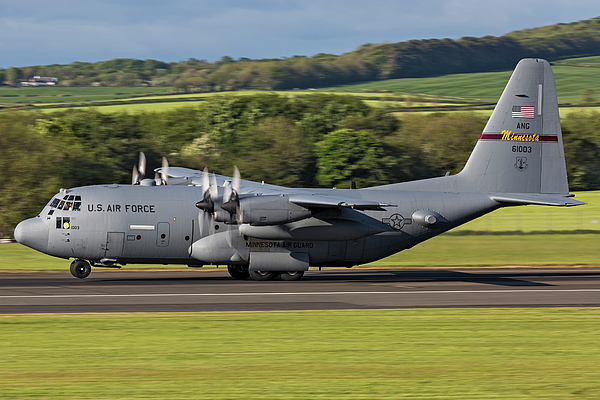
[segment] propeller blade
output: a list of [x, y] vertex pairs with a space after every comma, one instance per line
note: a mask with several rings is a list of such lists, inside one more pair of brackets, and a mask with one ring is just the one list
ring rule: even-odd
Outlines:
[[226, 240], [230, 248], [233, 248], [233, 243], [232, 245], [233, 239], [231, 229], [231, 225], [228, 225], [227, 231]]
[[237, 166], [234, 166], [233, 180], [232, 185], [233, 190], [239, 195], [240, 185], [240, 180], [241, 182], [240, 176], [240, 172]]
[[224, 204], [230, 200], [232, 193], [232, 189], [231, 185], [228, 185], [224, 187], [223, 196], [223, 204]]
[[205, 218], [205, 214], [201, 209], [198, 214], [198, 222], [200, 234], [200, 237], [203, 238], [204, 236]]
[[140, 181], [144, 179], [146, 170], [146, 158], [144, 153], [142, 152], [139, 153], [139, 157], [138, 168], [140, 177]]
[[168, 179], [169, 165], [167, 160], [164, 156], [162, 159], [162, 161], [161, 180], [163, 185], [168, 185]]
[[154, 179], [157, 186], [162, 184], [162, 180], [157, 170], [155, 173]]
[[202, 196], [205, 197], [206, 197], [206, 193], [208, 190], [210, 185], [210, 181], [207, 167], [205, 167], [205, 168], [202, 175]]
[[210, 185], [210, 194], [213, 201], [217, 199], [218, 195], [218, 186], [217, 179], [215, 174], [213, 174], [212, 177], [212, 181]]
[[132, 174], [132, 185], [134, 185], [138, 184], [140, 180], [139, 179], [139, 175], [137, 167], [134, 164]]
[[[238, 220], [239, 222], [240, 206], [239, 198], [240, 182], [240, 173], [238, 168], [234, 165], [233, 181], [231, 187], [231, 193], [227, 197], [223, 196], [223, 203], [221, 206], [221, 208], [230, 213], [231, 216], [238, 214]], [[231, 222], [234, 219], [232, 217]]]

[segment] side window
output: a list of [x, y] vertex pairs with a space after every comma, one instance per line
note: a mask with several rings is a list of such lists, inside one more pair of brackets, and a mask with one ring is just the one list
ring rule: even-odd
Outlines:
[[56, 220], [56, 229], [70, 229], [70, 217], [57, 217]]

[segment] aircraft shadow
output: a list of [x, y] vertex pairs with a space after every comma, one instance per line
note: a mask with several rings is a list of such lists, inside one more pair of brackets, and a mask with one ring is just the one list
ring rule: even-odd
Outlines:
[[[286, 285], [310, 282], [330, 282], [334, 283], [353, 282], [376, 283], [402, 283], [463, 282], [510, 287], [547, 287], [558, 286], [551, 283], [537, 282], [538, 279], [572, 278], [599, 277], [600, 271], [548, 271], [538, 270], [516, 271], [490, 271], [478, 270], [473, 272], [457, 271], [444, 269], [436, 270], [356, 270], [337, 270], [309, 271], [299, 282], [280, 282]], [[107, 279], [100, 279], [99, 274], [90, 278], [94, 277], [93, 282], [97, 283], [102, 282], [127, 285], [132, 284], [152, 285], [208, 283], [227, 284], [235, 283], [240, 284], [254, 284], [258, 283], [251, 280], [243, 281], [234, 281], [228, 274], [202, 273], [192, 276], [186, 273], [181, 276], [174, 276], [167, 272], [129, 271], [126, 276], [112, 276]]]

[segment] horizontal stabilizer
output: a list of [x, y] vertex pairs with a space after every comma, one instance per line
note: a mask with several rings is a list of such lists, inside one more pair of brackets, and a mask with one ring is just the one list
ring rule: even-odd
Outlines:
[[585, 203], [572, 198], [558, 195], [530, 194], [506, 194], [493, 195], [490, 196], [491, 199], [504, 205], [533, 205], [556, 206], [571, 206], [584, 205]]

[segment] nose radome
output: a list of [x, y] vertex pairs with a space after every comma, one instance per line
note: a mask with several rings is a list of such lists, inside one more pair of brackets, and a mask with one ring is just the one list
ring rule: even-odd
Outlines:
[[49, 229], [39, 217], [34, 217], [20, 222], [15, 229], [14, 234], [16, 240], [19, 243], [45, 253], [48, 247]]

